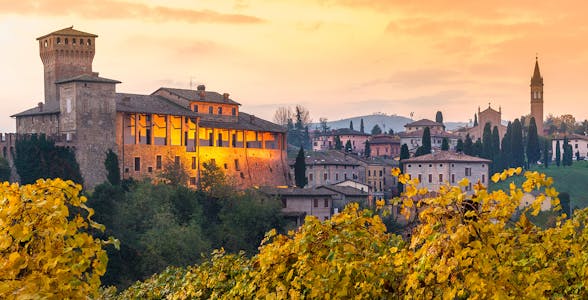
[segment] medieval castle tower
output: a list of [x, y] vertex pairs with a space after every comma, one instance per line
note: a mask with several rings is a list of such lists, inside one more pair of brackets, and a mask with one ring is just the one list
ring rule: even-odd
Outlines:
[[538, 62], [538, 58], [537, 57], [532, 78], [530, 83], [531, 101], [531, 116], [534, 117], [537, 127], [537, 132], [539, 135], [543, 135], [543, 103], [544, 105], [543, 96], [543, 85], [544, 87], [543, 79], [540, 73]]

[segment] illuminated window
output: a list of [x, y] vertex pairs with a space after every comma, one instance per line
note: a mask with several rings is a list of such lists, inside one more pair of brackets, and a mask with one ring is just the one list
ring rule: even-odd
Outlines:
[[222, 107], [218, 107], [218, 114], [221, 115], [222, 115]]
[[194, 112], [198, 112], [198, 105], [196, 104], [193, 105], [193, 110]]

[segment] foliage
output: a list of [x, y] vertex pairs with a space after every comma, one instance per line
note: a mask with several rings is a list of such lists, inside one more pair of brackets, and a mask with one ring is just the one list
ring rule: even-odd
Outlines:
[[382, 130], [378, 124], [374, 125], [371, 131], [372, 136], [373, 135], [382, 134]]
[[363, 133], [364, 133], [364, 124], [363, 117], [360, 121], [360, 132]]
[[492, 136], [491, 123], [487, 122], [484, 127], [482, 141], [482, 151], [480, 157], [488, 159], [493, 160], [493, 145]]
[[573, 151], [572, 147], [569, 143], [567, 136], [565, 138], [564, 136], [563, 146], [562, 165], [565, 166], [570, 166], [572, 165]]
[[[401, 173], [404, 169], [404, 164], [402, 161], [402, 160], [410, 158], [410, 153], [408, 147], [406, 143], [403, 143], [400, 150], [399, 164], [399, 168], [401, 171]], [[400, 192], [404, 191], [403, 190], [404, 185], [402, 183], [398, 182], [397, 185], [399, 193]]]
[[105, 272], [108, 259], [105, 251], [102, 247], [107, 244], [118, 244], [115, 239], [103, 240], [93, 238], [88, 232], [90, 228], [103, 231], [105, 226], [92, 221], [93, 210], [86, 205], [86, 197], [79, 195], [83, 187], [70, 181], [58, 179], [38, 180], [33, 184], [20, 186], [6, 182], [0, 185], [0, 193], [2, 197], [2, 208], [0, 214], [0, 299], [27, 299], [40, 298], [63, 299], [78, 299], [95, 296], [100, 285], [100, 278]]
[[296, 160], [294, 166], [294, 174], [296, 186], [302, 188], [307, 184], [306, 172], [306, 168], [305, 157], [304, 149], [301, 147], [296, 158]]
[[423, 131], [422, 142], [422, 154], [430, 154], [432, 149], [431, 138], [430, 130], [429, 127], [425, 127]]
[[107, 172], [107, 180], [113, 185], [119, 185], [121, 179], [120, 175], [120, 171], [118, 157], [112, 150], [113, 149], [109, 149], [106, 155], [106, 158], [104, 164], [105, 164], [105, 168]]
[[280, 107], [275, 111], [273, 119], [274, 123], [279, 124], [277, 125], [286, 126], [290, 120], [291, 123], [292, 117], [292, 112], [290, 108], [286, 107]]
[[350, 122], [349, 128], [352, 130], [354, 130], [353, 123], [353, 122], [351, 119]]
[[38, 135], [34, 134], [32, 135], [18, 138], [15, 145], [16, 151], [16, 155], [14, 163], [20, 178], [21, 183], [26, 184], [34, 183], [37, 179], [44, 178], [60, 178], [80, 183], [83, 182], [79, 167], [74, 154], [70, 149], [63, 147], [55, 146], [54, 142], [47, 139], [44, 134]]
[[466, 137], [463, 148], [463, 153], [470, 156], [474, 155], [474, 151], [473, 142], [469, 134], [467, 134]]
[[531, 117], [527, 136], [527, 145], [526, 150], [527, 160], [529, 164], [536, 164], [539, 160], [541, 155], [541, 151], [540, 146], [536, 123], [534, 117]]
[[330, 129], [330, 127], [328, 125], [328, 119], [326, 118], [320, 118], [319, 121], [319, 129], [322, 134], [327, 134]]
[[443, 124], [443, 115], [441, 111], [437, 111], [436, 114], [436, 115], [435, 119], [437, 123]]
[[441, 150], [446, 151], [450, 150], [449, 149], [449, 143], [447, 138], [445, 136], [442, 141]]
[[366, 141], [365, 144], [365, 150], [364, 155], [367, 159], [368, 158], [371, 156], [371, 146], [369, 141]]
[[457, 141], [456, 150], [456, 152], [464, 152], [464, 143], [462, 139], [460, 137]]
[[561, 161], [561, 149], [560, 142], [558, 139], [556, 142], [556, 146], [555, 153], [556, 151], [555, 158], [556, 164], [559, 168]]
[[9, 181], [10, 179], [11, 174], [11, 170], [10, 166], [8, 162], [5, 158], [0, 157], [0, 182]]
[[507, 125], [507, 129], [501, 143], [501, 163], [500, 170], [506, 169], [511, 167], [512, 161], [512, 123], [509, 121]]
[[480, 157], [482, 154], [483, 150], [483, 146], [482, 142], [480, 138], [478, 138], [474, 144], [473, 147], [473, 155], [476, 156]]
[[230, 180], [224, 173], [222, 169], [221, 169], [214, 161], [210, 160], [202, 163], [203, 167], [200, 174], [199, 185], [201, 190], [214, 197], [218, 198], [222, 198], [226, 197], [227, 193], [232, 192], [233, 188], [231, 187]]
[[479, 125], [478, 123], [477, 114], [474, 114], [474, 122], [473, 127], [477, 127]]
[[549, 139], [545, 139], [544, 141], [543, 158], [543, 164], [545, 168], [548, 168], [551, 160], [550, 151], [550, 147], [552, 144], [552, 143]]
[[340, 137], [341, 136], [336, 135], [334, 139], [335, 145], [335, 150], [341, 150], [343, 149], [343, 145], [341, 140]]
[[353, 148], [352, 147], [351, 140], [347, 140], [345, 144], [345, 148], [344, 150], [349, 153], [352, 152]]
[[[331, 219], [322, 222], [310, 216], [299, 230], [281, 236], [271, 230], [262, 242], [259, 253], [250, 259], [240, 255], [225, 255], [222, 250], [214, 252], [212, 258], [202, 264], [184, 269], [171, 268], [145, 282], [135, 284], [130, 290], [123, 292], [123, 299], [135, 298], [170, 299], [209, 298], [241, 299], [328, 298], [383, 299], [395, 298], [420, 299], [515, 299], [560, 298], [585, 299], [588, 295], [585, 282], [588, 259], [584, 252], [588, 244], [588, 210], [578, 210], [572, 219], [557, 218], [550, 228], [539, 228], [532, 223], [532, 217], [538, 214], [545, 196], [551, 197], [554, 208], [559, 209], [558, 192], [551, 187], [552, 179], [536, 172], [525, 172], [525, 181], [521, 186], [511, 185], [507, 191], [501, 190], [490, 192], [480, 183], [474, 185], [473, 195], [469, 195], [462, 189], [470, 183], [465, 179], [456, 186], [445, 185], [433, 195], [417, 186], [418, 180], [409, 178], [396, 169], [392, 172], [407, 186], [405, 194], [393, 201], [402, 205], [402, 214], [418, 221], [408, 242], [404, 243], [399, 236], [387, 233], [379, 216], [369, 211], [359, 211], [357, 204], [352, 204]], [[539, 195], [534, 203], [520, 214], [519, 220], [513, 221], [523, 193], [538, 190]], [[521, 167], [493, 175], [492, 180], [497, 183], [523, 171]], [[378, 201], [377, 206], [381, 209], [388, 210], [384, 201]]]
[[511, 156], [512, 160], [511, 163], [511, 167], [523, 167], [525, 162], [524, 153], [523, 139], [521, 123], [517, 118], [512, 124], [511, 147]]

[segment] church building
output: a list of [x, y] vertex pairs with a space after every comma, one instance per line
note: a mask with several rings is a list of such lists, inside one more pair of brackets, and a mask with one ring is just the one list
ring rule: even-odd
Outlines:
[[116, 92], [119, 81], [102, 77], [92, 69], [97, 35], [83, 32], [70, 27], [37, 38], [44, 71], [45, 99], [35, 107], [14, 115], [17, 135], [36, 134], [45, 134], [55, 140], [58, 145], [68, 147], [74, 150], [86, 186], [90, 188], [107, 180], [104, 162], [108, 150], [112, 149], [118, 156], [122, 178], [156, 177], [167, 167], [179, 165], [188, 175], [188, 185], [196, 186], [204, 163], [209, 162], [217, 165], [241, 187], [257, 185], [285, 185], [290, 182], [286, 154], [286, 131], [283, 127], [241, 111], [240, 106], [229, 94], [208, 91], [204, 85], [197, 86], [197, 90], [160, 87], [150, 94], [132, 94]]

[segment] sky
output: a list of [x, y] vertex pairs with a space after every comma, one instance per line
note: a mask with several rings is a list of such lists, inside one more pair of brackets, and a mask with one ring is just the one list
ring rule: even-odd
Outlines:
[[38, 51], [37, 37], [73, 25], [75, 29], [98, 35], [93, 69], [103, 77], [119, 80], [118, 92], [149, 94], [163, 86], [181, 88], [205, 84], [208, 90], [226, 93], [242, 104], [241, 110], [272, 121], [275, 109], [300, 104], [309, 109], [312, 119], [336, 120], [375, 112], [434, 119], [436, 111], [442, 111], [445, 121], [470, 121], [479, 107], [501, 107], [503, 119], [510, 120], [530, 112], [530, 81], [537, 54], [544, 82], [545, 115], [573, 114], [577, 120], [588, 119], [587, 91], [588, 49], [588, 5], [583, 1], [512, 1], [430, 0], [426, 1], [388, 0], [224, 0], [196, 1], [72, 0], [28, 1], [0, 0], [0, 104], [0, 132], [14, 132], [15, 121], [9, 116], [32, 107], [43, 100], [43, 68]]

